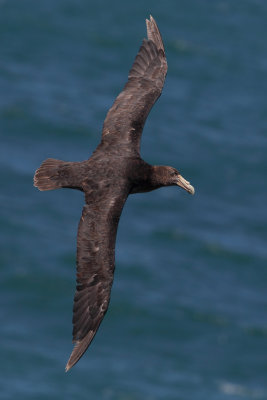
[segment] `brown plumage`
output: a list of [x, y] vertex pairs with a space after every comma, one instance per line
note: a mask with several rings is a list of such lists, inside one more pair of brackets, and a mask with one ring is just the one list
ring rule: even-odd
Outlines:
[[150, 20], [146, 20], [148, 38], [144, 40], [130, 71], [126, 85], [115, 101], [108, 113], [104, 122], [101, 142], [89, 160], [81, 162], [67, 162], [47, 158], [36, 172], [34, 178], [34, 185], [41, 190], [50, 190], [60, 188], [73, 188], [83, 191], [85, 195], [85, 203], [79, 225], [77, 239], [77, 270], [76, 279], [77, 283], [73, 311], [73, 341], [75, 345], [66, 367], [66, 372], [79, 360], [90, 344], [108, 308], [115, 264], [115, 246], [117, 227], [124, 204], [129, 194], [150, 191], [163, 186], [178, 185], [190, 193], [194, 194], [194, 188], [179, 173], [175, 168], [163, 166], [151, 166], [140, 158], [140, 141], [143, 127], [150, 110], [160, 95], [163, 87], [167, 69], [167, 63], [163, 44], [160, 33], [154, 19], [150, 15]]

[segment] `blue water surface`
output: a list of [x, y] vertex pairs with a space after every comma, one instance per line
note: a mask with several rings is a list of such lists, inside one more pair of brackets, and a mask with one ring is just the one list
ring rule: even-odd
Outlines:
[[[262, 0], [206, 0], [126, 1], [46, 0], [0, 0], [0, 162], [1, 252], [0, 256], [1, 346], [0, 387], [1, 399], [27, 399], [180, 400], [225, 400], [267, 399], [267, 156], [267, 87], [266, 70], [267, 4]], [[64, 368], [72, 348], [72, 304], [75, 287], [76, 232], [84, 199], [80, 192], [65, 190], [42, 193], [32, 186], [33, 171], [48, 157], [77, 161], [87, 159], [100, 140], [102, 125], [107, 111], [126, 81], [128, 72], [145, 34], [145, 19], [151, 13], [158, 22], [165, 44], [169, 68], [163, 94], [151, 112], [144, 130], [141, 155], [150, 163], [173, 165], [196, 187], [195, 197], [173, 187], [129, 197], [121, 218], [116, 247], [116, 270], [110, 308], [91, 347], [75, 367], [66, 375]]]

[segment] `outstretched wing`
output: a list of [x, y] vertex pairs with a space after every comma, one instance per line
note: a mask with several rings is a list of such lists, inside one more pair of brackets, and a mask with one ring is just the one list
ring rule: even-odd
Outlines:
[[74, 298], [73, 317], [73, 342], [75, 345], [66, 366], [66, 372], [80, 359], [90, 344], [107, 310], [109, 302], [114, 270], [116, 233], [121, 212], [127, 196], [122, 193], [116, 195], [110, 192], [108, 193], [101, 193], [88, 204], [84, 206], [78, 229], [77, 242], [77, 271], [76, 280], [77, 284]]
[[133, 65], [129, 73], [128, 80], [123, 90], [116, 99], [109, 111], [104, 122], [102, 134], [102, 141], [118, 141], [118, 143], [126, 144], [134, 147], [139, 153], [141, 134], [147, 117], [152, 107], [160, 95], [163, 87], [167, 70], [167, 63], [165, 55], [164, 47], [160, 33], [156, 23], [151, 15], [150, 20], [146, 20], [148, 40], [144, 39], [141, 47], [136, 57]]

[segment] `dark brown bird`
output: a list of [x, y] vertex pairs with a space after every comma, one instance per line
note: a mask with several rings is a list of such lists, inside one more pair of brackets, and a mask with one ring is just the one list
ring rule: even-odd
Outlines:
[[194, 195], [194, 188], [181, 175], [175, 168], [167, 166], [151, 166], [140, 158], [140, 143], [142, 131], [147, 117], [153, 105], [161, 94], [167, 70], [167, 64], [162, 39], [155, 20], [150, 15], [150, 20], [146, 20], [148, 39], [144, 39], [141, 47], [130, 70], [127, 83], [109, 111], [104, 122], [101, 141], [89, 160], [78, 162], [67, 162], [54, 159], [46, 159], [36, 172], [34, 178], [34, 184], [40, 191], [61, 188], [69, 188], [81, 190], [85, 195], [85, 204], [79, 224], [77, 238], [77, 270], [76, 279], [77, 283], [73, 311], [73, 341], [75, 345], [66, 366], [66, 372], [80, 359], [90, 344], [108, 308], [115, 266], [115, 243], [118, 224], [124, 204], [129, 194], [151, 191], [164, 186], [177, 185]]

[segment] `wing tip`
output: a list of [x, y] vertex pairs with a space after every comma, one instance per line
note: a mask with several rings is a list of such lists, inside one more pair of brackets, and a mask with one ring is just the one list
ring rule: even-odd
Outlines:
[[73, 350], [65, 367], [65, 372], [67, 373], [77, 362], [82, 355], [82, 353], [78, 359], [76, 354], [77, 352], [77, 346], [79, 343], [77, 342], [74, 348], [73, 349]]
[[85, 337], [81, 340], [74, 341], [75, 345], [70, 356], [65, 368], [65, 372], [67, 372], [78, 362], [85, 352], [89, 346], [97, 330], [97, 329], [93, 330], [89, 330]]
[[159, 29], [155, 20], [151, 14], [150, 15], [150, 19], [146, 19], [147, 34], [148, 40], [152, 40], [158, 49], [158, 50], [162, 49], [165, 54], [162, 38]]
[[65, 368], [65, 372], [68, 372], [79, 360], [82, 356], [86, 350], [88, 346], [85, 349], [82, 345], [83, 341], [77, 341], [75, 344]]
[[66, 374], [71, 368], [71, 364], [70, 366], [69, 363], [67, 363], [65, 369]]

